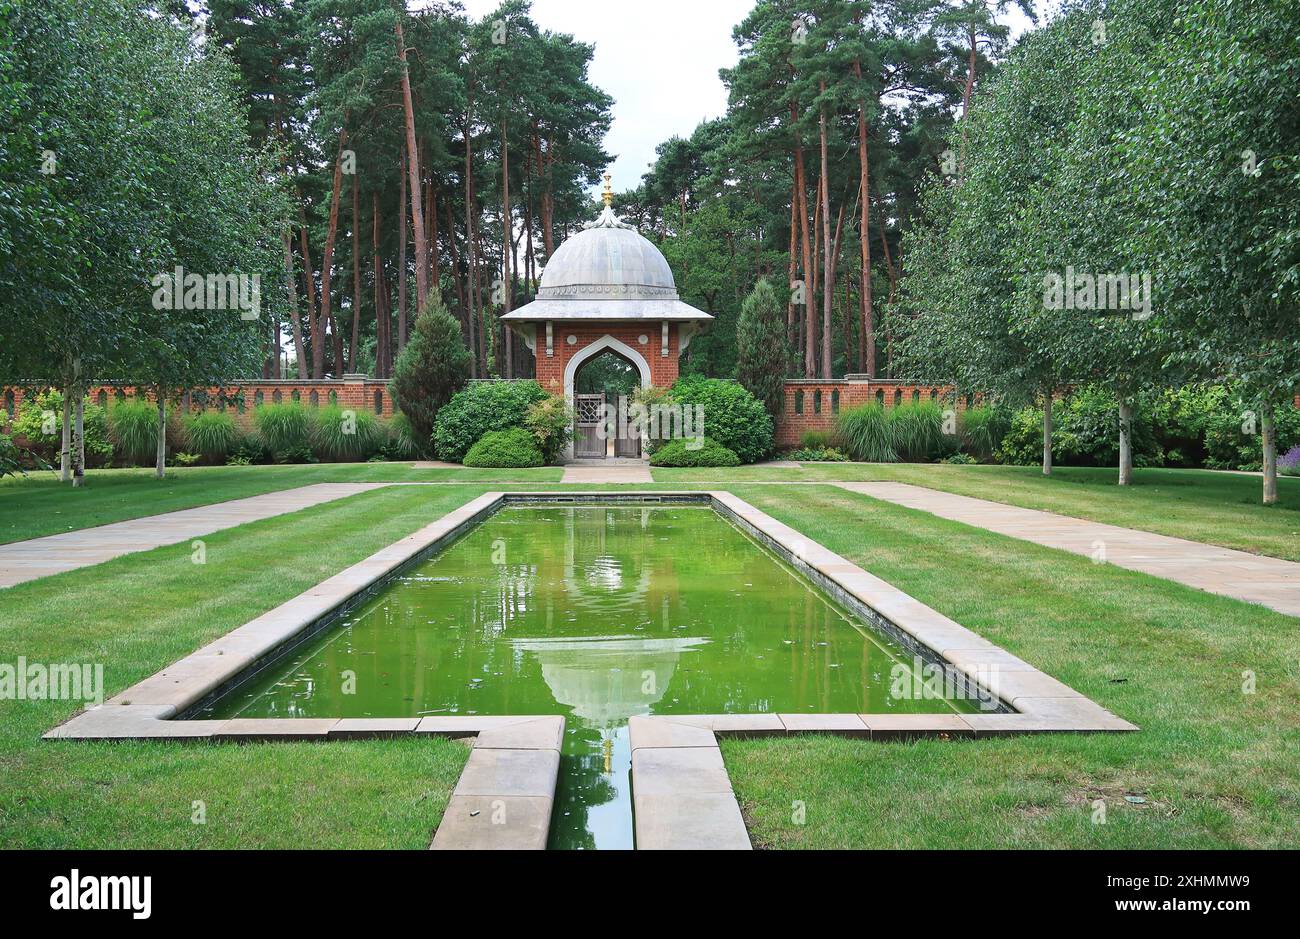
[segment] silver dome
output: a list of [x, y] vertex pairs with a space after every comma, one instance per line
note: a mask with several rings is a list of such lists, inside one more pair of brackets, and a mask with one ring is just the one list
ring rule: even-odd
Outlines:
[[538, 299], [677, 299], [678, 295], [671, 270], [664, 256], [653, 244], [615, 216], [607, 207], [596, 221], [587, 223], [583, 230], [564, 241], [548, 261], [542, 273], [538, 291]]
[[680, 301], [669, 265], [660, 251], [630, 225], [618, 218], [608, 205], [596, 220], [585, 223], [583, 230], [563, 241], [544, 267], [535, 300], [500, 318], [513, 323], [548, 320], [591, 321], [665, 320], [676, 321], [708, 321], [713, 316]]

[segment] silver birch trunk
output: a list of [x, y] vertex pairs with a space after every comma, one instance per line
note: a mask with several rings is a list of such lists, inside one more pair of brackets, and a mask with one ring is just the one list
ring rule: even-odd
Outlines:
[[1261, 416], [1263, 463], [1262, 469], [1263, 503], [1267, 506], [1278, 502], [1277, 462], [1277, 438], [1274, 408], [1271, 401], [1265, 400], [1262, 405]]
[[1119, 408], [1119, 471], [1118, 486], [1131, 486], [1132, 478], [1132, 403], [1122, 399]]
[[1050, 476], [1052, 472], [1052, 436], [1053, 402], [1052, 394], [1050, 392], [1045, 395], [1043, 429], [1042, 472], [1046, 476]]

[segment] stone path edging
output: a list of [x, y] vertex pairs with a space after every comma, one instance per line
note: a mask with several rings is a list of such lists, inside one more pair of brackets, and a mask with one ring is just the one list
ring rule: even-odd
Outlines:
[[1261, 605], [1290, 616], [1300, 616], [1300, 563], [1255, 554], [1179, 538], [944, 492], [902, 482], [834, 482], [839, 488], [1018, 539], [1096, 559], [1127, 569], [1167, 579], [1210, 593]]
[[125, 554], [149, 550], [212, 534], [225, 529], [305, 509], [389, 485], [385, 483], [321, 483], [239, 499], [0, 545], [0, 588], [10, 587], [31, 580], [101, 563]]

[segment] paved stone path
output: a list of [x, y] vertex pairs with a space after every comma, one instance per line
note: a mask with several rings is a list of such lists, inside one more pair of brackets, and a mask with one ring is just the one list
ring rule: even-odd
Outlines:
[[1265, 606], [1288, 615], [1300, 616], [1300, 564], [1212, 545], [953, 494], [902, 483], [882, 482], [837, 482], [840, 488], [1045, 546], [1099, 559], [1117, 566], [1168, 579], [1212, 593]]
[[636, 484], [653, 482], [647, 463], [611, 464], [607, 465], [571, 464], [565, 466], [561, 483], [592, 483], [596, 484], [615, 483], [623, 483]]
[[388, 485], [384, 483], [321, 483], [298, 488], [63, 533], [0, 546], [0, 589], [30, 580], [104, 562], [124, 554], [152, 549], [211, 534], [221, 530], [334, 501]]

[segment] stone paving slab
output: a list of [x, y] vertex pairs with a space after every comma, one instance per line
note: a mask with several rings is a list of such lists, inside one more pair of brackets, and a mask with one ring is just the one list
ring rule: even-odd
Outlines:
[[636, 848], [640, 850], [750, 850], [751, 844], [714, 732], [700, 724], [711, 721], [714, 716], [693, 714], [682, 721], [663, 717], [632, 717], [632, 783]]
[[10, 587], [31, 580], [101, 563], [125, 554], [148, 550], [197, 538], [237, 526], [301, 510], [386, 486], [382, 483], [323, 483], [42, 537], [0, 546], [0, 588]]
[[1044, 546], [1093, 558], [1102, 547], [1106, 563], [1182, 583], [1211, 593], [1261, 605], [1291, 616], [1300, 616], [1300, 563], [1273, 558], [1163, 535], [938, 491], [908, 484], [887, 482], [836, 482], [836, 486], [857, 493]]
[[635, 793], [647, 795], [671, 795], [679, 793], [701, 794], [710, 793], [732, 793], [732, 788], [720, 751], [715, 742], [713, 747], [684, 747], [646, 748], [634, 750], [632, 756], [633, 789]]
[[558, 778], [564, 719], [558, 716], [526, 718], [510, 717], [480, 725], [480, 732], [429, 847], [434, 850], [540, 850], [546, 847]]
[[663, 717], [632, 716], [629, 720], [630, 749], [634, 751], [643, 748], [674, 747], [704, 747], [717, 748], [717, 743], [713, 731], [707, 726], [685, 722], [679, 722]]
[[544, 850], [547, 843], [553, 804], [552, 799], [543, 797], [452, 795], [431, 844], [432, 850]]
[[752, 850], [751, 845], [739, 806], [732, 793], [707, 793], [709, 794], [634, 795], [634, 804], [636, 819], [636, 849], [641, 850]]
[[565, 465], [561, 483], [617, 484], [621, 483], [632, 484], [653, 483], [648, 464], [637, 465], [615, 464], [606, 466], [574, 465]]

